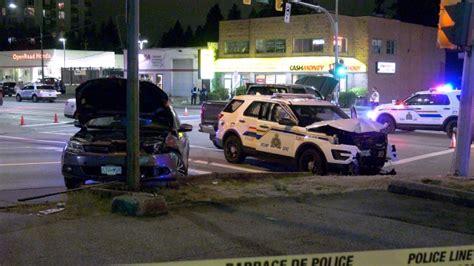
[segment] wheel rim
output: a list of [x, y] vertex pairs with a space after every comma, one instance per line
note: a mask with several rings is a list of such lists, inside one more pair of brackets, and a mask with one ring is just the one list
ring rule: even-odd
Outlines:
[[317, 168], [317, 166], [316, 159], [314, 155], [306, 155], [302, 158], [303, 164], [303, 169], [308, 172], [315, 172]]
[[391, 132], [394, 130], [394, 126], [391, 120], [387, 118], [381, 118], [380, 121], [381, 124], [386, 126], [384, 131]]
[[32, 99], [34, 102], [37, 102], [37, 97], [35, 96], [33, 96]]
[[227, 142], [226, 148], [226, 154], [229, 158], [234, 159], [236, 159], [238, 155], [238, 147], [236, 141], [232, 140], [231, 140]]
[[177, 172], [180, 177], [183, 177], [187, 175], [186, 170], [186, 166], [185, 168], [184, 162], [181, 157], [178, 157], [177, 166]]
[[17, 94], [16, 98], [19, 102], [21, 99], [22, 98], [18, 95]]

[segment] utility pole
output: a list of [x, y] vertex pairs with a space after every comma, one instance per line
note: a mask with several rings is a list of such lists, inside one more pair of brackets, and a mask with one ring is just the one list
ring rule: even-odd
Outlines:
[[44, 8], [45, 2], [46, 1], [42, 0], [41, 12], [40, 31], [40, 37], [41, 55], [41, 65], [42, 81], [44, 81], [44, 51], [43, 36], [44, 23], [45, 7]]
[[[474, 34], [469, 30], [467, 42], [464, 53], [464, 59], [460, 105], [458, 120], [457, 137], [457, 144], [455, 152], [454, 167], [454, 175], [458, 176], [467, 177], [469, 176], [469, 171], [472, 137], [472, 123], [474, 76], [474, 57], [472, 53], [472, 47], [474, 43]], [[471, 12], [468, 24], [468, 28], [471, 29], [474, 27], [474, 12]], [[468, 3], [472, 5], [472, 0], [468, 1]]]
[[140, 185], [139, 144], [140, 139], [139, 124], [139, 88], [138, 65], [138, 46], [139, 24], [139, 0], [127, 0], [127, 33], [128, 37], [127, 62], [127, 136], [127, 182], [128, 188], [137, 191]]

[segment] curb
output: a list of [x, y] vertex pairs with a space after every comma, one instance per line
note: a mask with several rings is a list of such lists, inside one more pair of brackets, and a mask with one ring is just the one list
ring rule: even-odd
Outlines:
[[202, 175], [190, 176], [183, 178], [178, 179], [177, 182], [180, 184], [184, 184], [193, 183], [195, 184], [213, 180], [229, 180], [248, 181], [256, 179], [273, 178], [280, 179], [278, 178], [293, 177], [309, 176], [313, 174], [303, 172], [266, 172], [262, 173], [214, 173]]
[[466, 191], [454, 189], [446, 188], [438, 186], [432, 185], [400, 181], [391, 181], [387, 189], [391, 193], [401, 194], [418, 197], [435, 200], [449, 202], [457, 205], [461, 205], [467, 207], [474, 208], [474, 193]]

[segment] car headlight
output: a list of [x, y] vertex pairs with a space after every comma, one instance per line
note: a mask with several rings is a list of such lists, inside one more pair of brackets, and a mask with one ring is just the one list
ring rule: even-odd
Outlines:
[[71, 152], [77, 153], [78, 152], [84, 152], [84, 149], [82, 144], [78, 142], [74, 141], [69, 141], [66, 147], [66, 151]]
[[376, 119], [376, 112], [372, 110], [371, 110], [367, 112], [367, 117], [372, 120], [375, 121]]

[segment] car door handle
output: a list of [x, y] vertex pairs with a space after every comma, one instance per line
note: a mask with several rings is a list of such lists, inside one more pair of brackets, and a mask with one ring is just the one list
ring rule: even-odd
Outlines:
[[260, 125], [260, 128], [267, 129], [269, 129], [269, 127], [265, 125]]
[[421, 108], [412, 108], [415, 110], [421, 110]]
[[241, 119], [238, 121], [241, 123], [245, 123], [245, 120]]
[[451, 108], [442, 108], [445, 110], [451, 110]]

